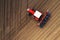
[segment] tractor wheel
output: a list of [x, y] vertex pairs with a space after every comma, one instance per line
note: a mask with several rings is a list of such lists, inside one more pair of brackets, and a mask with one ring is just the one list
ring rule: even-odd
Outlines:
[[32, 14], [28, 13], [27, 14], [27, 15], [32, 16]]
[[31, 9], [35, 12], [37, 10], [33, 9]]

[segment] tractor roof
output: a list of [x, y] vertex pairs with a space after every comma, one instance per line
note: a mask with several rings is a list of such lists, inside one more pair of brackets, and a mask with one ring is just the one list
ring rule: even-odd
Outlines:
[[40, 18], [40, 17], [42, 14], [42, 13], [36, 10], [36, 12], [34, 14], [35, 17]]

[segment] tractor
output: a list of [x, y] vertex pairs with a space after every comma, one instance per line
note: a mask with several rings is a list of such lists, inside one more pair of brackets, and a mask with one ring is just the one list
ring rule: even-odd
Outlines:
[[29, 16], [33, 16], [34, 19], [40, 23], [36, 24], [42, 28], [46, 23], [50, 17], [51, 14], [50, 13], [48, 9], [45, 13], [43, 13], [37, 10], [28, 8], [27, 11]]

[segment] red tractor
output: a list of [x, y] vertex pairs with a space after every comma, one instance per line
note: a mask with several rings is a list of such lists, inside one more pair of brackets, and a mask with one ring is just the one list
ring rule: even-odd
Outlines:
[[27, 11], [29, 16], [33, 16], [35, 20], [39, 21], [38, 25], [41, 27], [43, 27], [46, 23], [48, 20], [50, 16], [50, 11], [49, 13], [47, 9], [46, 13], [39, 12], [38, 10], [30, 9], [28, 7]]

